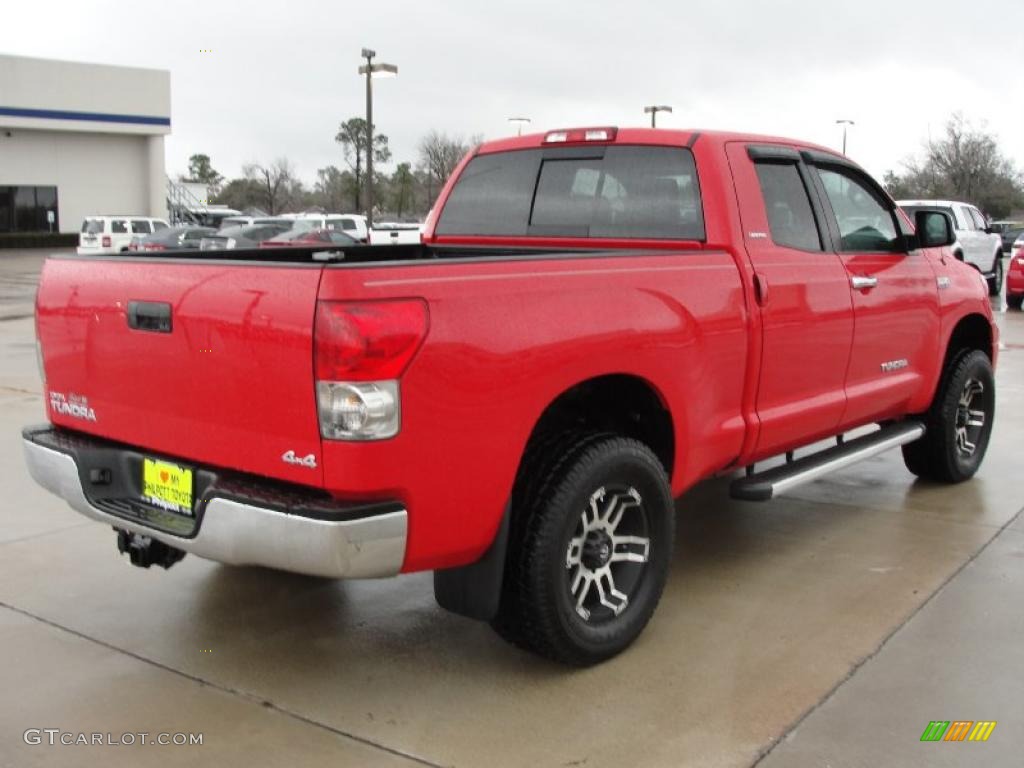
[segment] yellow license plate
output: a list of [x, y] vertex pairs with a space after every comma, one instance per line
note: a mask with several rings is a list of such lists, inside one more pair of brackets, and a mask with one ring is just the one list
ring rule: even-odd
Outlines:
[[155, 506], [192, 516], [193, 484], [193, 470], [170, 463], [146, 458], [143, 464], [143, 476], [142, 495], [144, 500]]

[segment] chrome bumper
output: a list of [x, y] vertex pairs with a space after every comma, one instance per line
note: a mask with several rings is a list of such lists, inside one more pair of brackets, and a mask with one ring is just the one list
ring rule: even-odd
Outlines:
[[24, 454], [30, 474], [38, 484], [66, 501], [76, 511], [96, 521], [151, 537], [168, 545], [204, 558], [232, 565], [252, 565], [329, 578], [374, 578], [398, 574], [404, 560], [407, 532], [407, 511], [402, 510], [349, 521], [319, 520], [221, 498], [213, 498], [208, 502], [198, 531], [193, 538], [178, 537], [108, 513], [92, 505], [84, 493], [75, 461], [71, 456], [23, 439]]

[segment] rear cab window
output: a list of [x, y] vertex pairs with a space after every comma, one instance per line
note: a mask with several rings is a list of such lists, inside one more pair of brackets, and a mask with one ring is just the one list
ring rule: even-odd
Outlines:
[[475, 156], [464, 169], [443, 209], [435, 232], [439, 235], [516, 236], [689, 240], [704, 240], [705, 234], [698, 179], [692, 153], [683, 147], [630, 146], [605, 145], [508, 151]]
[[83, 221], [81, 232], [88, 234], [99, 234], [104, 232], [104, 225], [105, 223], [103, 219], [87, 219]]

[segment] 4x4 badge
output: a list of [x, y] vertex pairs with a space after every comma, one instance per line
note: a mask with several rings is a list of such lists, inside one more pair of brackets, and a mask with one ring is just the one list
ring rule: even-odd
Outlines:
[[315, 454], [308, 454], [306, 457], [299, 458], [292, 449], [283, 454], [281, 458], [285, 463], [302, 466], [309, 468], [316, 468], [317, 466]]

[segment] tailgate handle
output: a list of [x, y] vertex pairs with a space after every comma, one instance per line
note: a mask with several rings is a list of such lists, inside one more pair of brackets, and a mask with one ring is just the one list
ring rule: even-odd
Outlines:
[[129, 327], [138, 330], [165, 333], [171, 333], [172, 327], [171, 304], [162, 302], [129, 301], [127, 318]]

